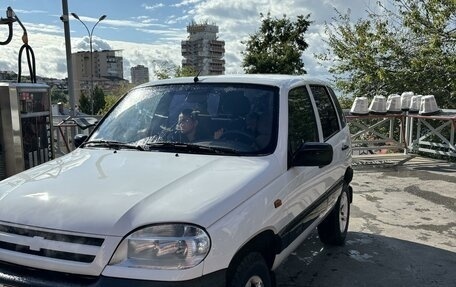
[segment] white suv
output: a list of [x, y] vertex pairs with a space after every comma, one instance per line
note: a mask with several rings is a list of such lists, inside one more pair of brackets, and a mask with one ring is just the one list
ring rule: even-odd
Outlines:
[[298, 76], [272, 75], [234, 75], [224, 76], [186, 78], [158, 81], [142, 85], [128, 92], [100, 122], [90, 136], [77, 137], [79, 148], [69, 154], [6, 179], [0, 183], [0, 286], [274, 286], [273, 271], [304, 239], [316, 226], [323, 242], [329, 244], [343, 244], [347, 231], [352, 191], [349, 185], [352, 178], [350, 137], [348, 127], [333, 91], [327, 84]]

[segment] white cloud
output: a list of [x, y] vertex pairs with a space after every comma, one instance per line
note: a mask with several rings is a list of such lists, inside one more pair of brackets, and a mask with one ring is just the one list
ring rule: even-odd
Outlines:
[[171, 5], [171, 6], [176, 7], [188, 6], [194, 4], [195, 4], [202, 1], [203, 0], [184, 0], [179, 3]]
[[191, 17], [190, 15], [186, 15], [182, 16], [179, 17], [175, 15], [170, 15], [172, 16], [169, 16], [165, 23], [169, 25], [172, 25], [183, 22], [184, 21], [188, 21], [192, 18]]
[[143, 7], [147, 10], [154, 10], [158, 8], [160, 8], [166, 6], [162, 3], [157, 3], [159, 4], [151, 5], [143, 4], [142, 7]]
[[[350, 8], [352, 15], [352, 19], [356, 20], [360, 15], [365, 16], [365, 10], [372, 10], [376, 8], [375, 0], [353, 0], [349, 2], [338, 0], [230, 0], [183, 0], [173, 5], [174, 9], [180, 7], [180, 13], [173, 11], [174, 15], [160, 15], [158, 20], [145, 15], [133, 17], [126, 19], [105, 19], [101, 28], [108, 29], [130, 28], [143, 33], [142, 44], [119, 41], [113, 41], [96, 37], [93, 42], [94, 49], [118, 49], [123, 50], [124, 66], [124, 77], [129, 78], [129, 70], [131, 66], [141, 64], [149, 67], [151, 74], [162, 65], [180, 65], [182, 60], [180, 48], [181, 40], [187, 39], [186, 26], [192, 19], [198, 22], [205, 21], [219, 25], [219, 38], [227, 43], [225, 47], [226, 74], [242, 73], [241, 63], [243, 58], [241, 52], [246, 48], [241, 42], [247, 40], [248, 36], [256, 32], [261, 24], [260, 13], [266, 15], [269, 11], [272, 16], [280, 18], [285, 14], [288, 18], [293, 19], [298, 15], [312, 14], [309, 20], [313, 21], [305, 35], [309, 47], [304, 53], [302, 58], [306, 69], [310, 75], [318, 77], [329, 77], [326, 66], [319, 65], [313, 55], [326, 49], [324, 27], [325, 21], [331, 22], [331, 17], [335, 16], [335, 8], [344, 13]], [[66, 63], [63, 33], [61, 26], [26, 23], [29, 33], [30, 45], [34, 48], [37, 61], [37, 75], [44, 76], [66, 78]], [[13, 43], [0, 48], [0, 70], [8, 70], [17, 71], [17, 54], [22, 43], [19, 36], [20, 29], [16, 29]], [[78, 38], [73, 38], [73, 52], [89, 49], [88, 37]], [[97, 22], [98, 18], [80, 16], [81, 20], [93, 23]], [[5, 29], [0, 29], [0, 42], [7, 37]], [[81, 25], [77, 20], [71, 17], [72, 21], [71, 25]], [[162, 4], [157, 4], [149, 7], [160, 8]], [[39, 13], [39, 10], [29, 12]], [[27, 68], [23, 63], [23, 70]]]
[[[176, 65], [180, 65], [182, 57], [180, 55], [180, 42], [176, 41], [174, 45], [168, 45], [140, 44], [118, 41], [108, 41], [97, 37], [93, 37], [93, 49], [107, 49], [122, 50], [121, 53], [124, 59], [124, 78], [130, 79], [130, 67], [141, 64], [149, 67], [152, 80], [154, 70], [158, 69], [163, 66]], [[36, 72], [37, 76], [41, 76], [61, 79], [67, 77], [65, 44], [63, 36], [59, 36], [43, 34], [33, 34], [34, 41], [30, 44], [34, 52], [36, 63]], [[0, 47], [0, 71], [9, 71], [18, 72], [18, 52], [23, 43], [19, 37], [14, 37], [9, 45]], [[72, 53], [83, 50], [89, 50], [88, 36], [81, 38], [72, 38]], [[30, 75], [26, 61], [26, 55], [24, 50], [22, 57], [22, 75]], [[0, 40], [4, 35], [0, 33]]]
[[[106, 50], [111, 50], [112, 48], [107, 41], [95, 36], [93, 36], [92, 39], [92, 49], [93, 51]], [[89, 51], [90, 49], [90, 40], [89, 36], [85, 36], [73, 47], [75, 51], [72, 52], [81, 51]]]
[[47, 13], [47, 11], [39, 10], [30, 10], [14, 9], [14, 12], [17, 14], [40, 14]]
[[[167, 27], [169, 26], [163, 24], [153, 23], [141, 21], [142, 22], [127, 20], [121, 20], [111, 19], [105, 18], [107, 19], [103, 20], [103, 25], [114, 27], [119, 27], [138, 28], [159, 27]], [[87, 17], [80, 17], [81, 20], [85, 22], [97, 22], [98, 20], [99, 19]]]
[[124, 59], [124, 77], [130, 80], [130, 68], [137, 65], [143, 65], [149, 68], [149, 73], [152, 80], [154, 72], [162, 67], [172, 65], [181, 65], [181, 55], [180, 46], [177, 42], [175, 45], [167, 45], [135, 44], [119, 41], [110, 41], [109, 43], [114, 50], [122, 50], [122, 55]]
[[[41, 34], [33, 34], [29, 44], [33, 51], [35, 58], [37, 76], [43, 76], [57, 78], [65, 78], [67, 73], [66, 68], [66, 57], [63, 40], [63, 37], [53, 35]], [[0, 53], [0, 58], [4, 61], [0, 61], [0, 70], [4, 70], [18, 72], [18, 62], [19, 50], [23, 44], [20, 37], [13, 37], [13, 40], [6, 46], [1, 46]], [[22, 75], [29, 75], [30, 73], [27, 63], [26, 50], [24, 49], [22, 53], [22, 60], [21, 64], [22, 70]]]
[[[26, 27], [29, 38], [32, 37], [30, 36], [36, 32], [39, 33], [62, 34], [62, 30], [61, 26], [51, 25], [42, 24], [30, 23], [24, 23], [25, 28]], [[22, 31], [18, 26], [14, 31], [15, 35], [16, 34], [22, 33]]]

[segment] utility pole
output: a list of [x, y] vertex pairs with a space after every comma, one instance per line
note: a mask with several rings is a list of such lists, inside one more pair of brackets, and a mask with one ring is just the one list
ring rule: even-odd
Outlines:
[[82, 24], [86, 29], [89, 37], [90, 49], [90, 55], [91, 75], [90, 74], [91, 82], [90, 100], [91, 104], [91, 113], [93, 116], [94, 112], [94, 72], [93, 53], [93, 47], [92, 43], [93, 35], [94, 30], [98, 23], [106, 18], [108, 16], [104, 15], [100, 16], [98, 20], [94, 25], [90, 31], [86, 24], [82, 21], [76, 13], [71, 13], [72, 16], [80, 22], [82, 23]]
[[67, 77], [68, 83], [68, 91], [70, 107], [70, 114], [72, 117], [75, 116], [75, 107], [74, 88], [73, 75], [72, 60], [71, 45], [70, 30], [68, 10], [68, 5], [67, 0], [62, 0], [62, 7], [63, 13], [61, 19], [64, 25], [65, 44], [66, 50], [67, 69], [68, 79]]

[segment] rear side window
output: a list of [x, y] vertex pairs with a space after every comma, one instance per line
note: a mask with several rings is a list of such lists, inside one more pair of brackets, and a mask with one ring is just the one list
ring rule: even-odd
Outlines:
[[310, 88], [315, 100], [316, 104], [319, 114], [322, 127], [323, 135], [325, 141], [330, 138], [340, 130], [339, 121], [336, 109], [327, 90], [325, 86], [315, 85], [311, 85]]
[[338, 114], [340, 122], [340, 123], [343, 129], [346, 125], [346, 121], [345, 117], [343, 113], [343, 111], [339, 102], [336, 95], [332, 89], [328, 87], [328, 89], [333, 101], [335, 104]]
[[289, 154], [293, 155], [304, 142], [318, 142], [319, 140], [315, 115], [308, 91], [305, 86], [293, 89], [289, 93], [288, 101], [289, 111], [289, 124], [288, 129], [289, 133], [288, 136]]

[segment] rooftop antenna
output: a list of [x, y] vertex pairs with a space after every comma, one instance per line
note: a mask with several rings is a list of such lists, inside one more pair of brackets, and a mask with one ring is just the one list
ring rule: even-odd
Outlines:
[[199, 80], [199, 78], [198, 78], [201, 72], [201, 69], [196, 76], [195, 76], [193, 80], [194, 80], [194, 83], [197, 83]]

